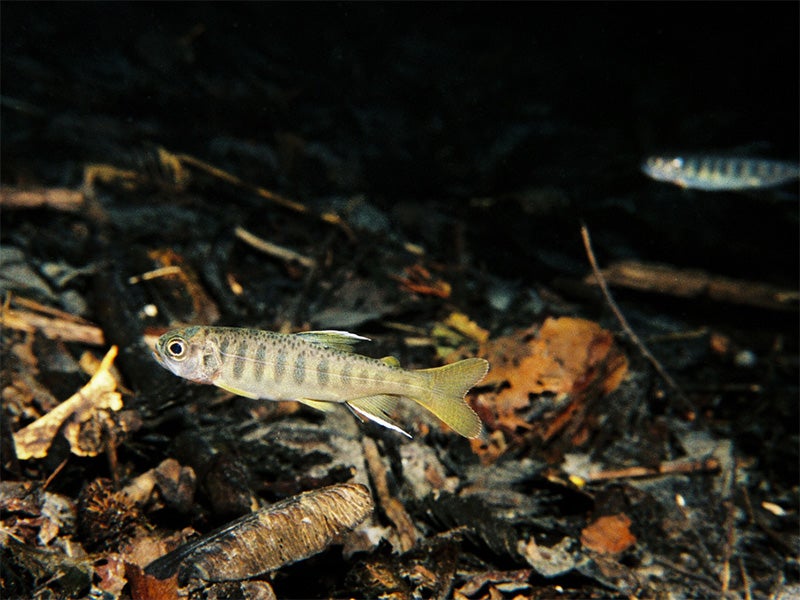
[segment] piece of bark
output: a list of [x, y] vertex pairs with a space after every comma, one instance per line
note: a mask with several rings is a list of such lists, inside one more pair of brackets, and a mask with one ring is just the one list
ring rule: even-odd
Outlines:
[[118, 384], [109, 370], [117, 353], [117, 347], [113, 345], [103, 360], [99, 369], [86, 385], [68, 399], [60, 404], [48, 413], [14, 434], [14, 440], [17, 457], [22, 460], [45, 457], [54, 437], [67, 419], [75, 417], [78, 422], [86, 421], [92, 412], [101, 409], [119, 410], [122, 406], [121, 395], [115, 391]]
[[7, 308], [2, 314], [2, 324], [6, 327], [31, 333], [39, 330], [46, 338], [81, 343], [97, 346], [101, 346], [105, 344], [103, 331], [98, 326], [78, 322], [59, 317], [50, 317], [25, 310]]
[[352, 529], [366, 518], [374, 508], [369, 490], [361, 484], [340, 484], [301, 494], [267, 508], [246, 515], [201, 538], [192, 541], [149, 564], [144, 572], [160, 579], [169, 579], [179, 572], [179, 582], [193, 578], [215, 582], [247, 579], [269, 572], [319, 553], [335, 541], [338, 536]]
[[416, 543], [419, 534], [410, 517], [399, 500], [390, 494], [386, 476], [387, 468], [384, 464], [374, 441], [370, 438], [364, 438], [363, 445], [366, 462], [369, 469], [375, 491], [386, 515], [392, 522], [396, 528], [400, 543], [400, 551], [405, 552], [413, 548]]

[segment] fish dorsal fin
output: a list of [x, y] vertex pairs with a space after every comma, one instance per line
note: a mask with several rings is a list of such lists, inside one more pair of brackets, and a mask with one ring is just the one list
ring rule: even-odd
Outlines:
[[332, 330], [323, 330], [321, 331], [313, 331], [301, 332], [294, 334], [300, 337], [305, 341], [327, 348], [333, 349], [345, 352], [352, 352], [355, 344], [362, 341], [370, 341], [370, 339], [359, 335], [344, 331]]
[[394, 367], [400, 367], [400, 363], [398, 359], [396, 357], [392, 356], [387, 356], [380, 359], [379, 360], [385, 364]]
[[354, 399], [347, 402], [346, 404], [356, 415], [367, 419], [385, 427], [398, 432], [410, 438], [413, 437], [391, 421], [388, 414], [392, 410], [399, 400], [399, 397], [385, 394], [378, 394], [380, 395], [368, 396]]

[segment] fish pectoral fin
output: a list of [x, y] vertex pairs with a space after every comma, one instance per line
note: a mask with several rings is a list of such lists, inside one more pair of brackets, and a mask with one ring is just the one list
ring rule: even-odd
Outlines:
[[252, 399], [259, 399], [258, 395], [248, 391], [242, 390], [226, 384], [224, 384], [218, 381], [213, 381], [214, 385], [224, 390], [234, 394]]
[[399, 400], [398, 396], [383, 394], [378, 395], [367, 396], [350, 400], [346, 404], [356, 415], [367, 419], [387, 428], [398, 432], [410, 438], [413, 437], [390, 420], [389, 415]]
[[392, 356], [387, 356], [380, 359], [379, 360], [385, 364], [386, 364], [393, 367], [400, 367], [400, 363], [398, 359], [396, 357]]
[[308, 398], [298, 398], [297, 401], [305, 405], [313, 408], [327, 413], [335, 411], [335, 403], [326, 401], [322, 401]]
[[332, 330], [323, 330], [321, 331], [313, 331], [301, 332], [294, 334], [305, 341], [327, 348], [333, 349], [346, 352], [353, 352], [353, 346], [357, 343], [363, 341], [370, 341], [370, 339], [359, 335], [344, 331]]

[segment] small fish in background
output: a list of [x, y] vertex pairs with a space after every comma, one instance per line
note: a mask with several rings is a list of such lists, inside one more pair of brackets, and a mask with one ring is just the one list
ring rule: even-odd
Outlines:
[[401, 398], [410, 398], [432, 413], [459, 434], [468, 438], [478, 437], [482, 429], [481, 421], [465, 400], [465, 394], [487, 374], [490, 363], [481, 358], [470, 358], [437, 368], [414, 370], [402, 369], [395, 358], [375, 359], [353, 353], [352, 345], [367, 338], [343, 331], [317, 331], [285, 334], [242, 328], [196, 326], [168, 331], [157, 340], [154, 355], [159, 364], [180, 377], [199, 383], [212, 384], [235, 394], [255, 399], [295, 400], [319, 410], [328, 411], [337, 403], [344, 403], [354, 414], [411, 437], [389, 419], [389, 414]]
[[642, 171], [652, 179], [671, 183], [687, 189], [693, 189], [707, 191], [728, 191], [760, 189], [778, 186], [797, 180], [800, 175], [800, 166], [791, 162], [751, 158], [743, 158], [712, 156], [654, 156], [646, 159], [642, 166]]

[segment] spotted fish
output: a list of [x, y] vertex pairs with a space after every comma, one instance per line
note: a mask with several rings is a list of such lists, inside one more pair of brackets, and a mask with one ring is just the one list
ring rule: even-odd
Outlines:
[[728, 191], [754, 189], [778, 186], [796, 180], [800, 177], [800, 168], [796, 163], [752, 158], [739, 158], [704, 156], [671, 157], [655, 156], [647, 159], [642, 166], [643, 172], [655, 180], [669, 182], [684, 188], [708, 191]]
[[466, 393], [486, 375], [490, 364], [482, 358], [470, 358], [442, 367], [418, 370], [403, 370], [394, 358], [375, 359], [353, 353], [353, 345], [368, 338], [341, 331], [317, 331], [283, 334], [244, 328], [210, 327], [195, 326], [167, 332], [157, 340], [154, 356], [161, 365], [180, 377], [199, 383], [212, 384], [241, 396], [277, 400], [296, 400], [317, 409], [327, 411], [337, 403], [343, 403], [357, 415], [404, 434], [409, 435], [390, 420], [389, 415], [400, 398], [409, 398], [424, 407], [462, 436], [472, 438], [479, 436], [482, 429], [481, 421], [465, 400]]

